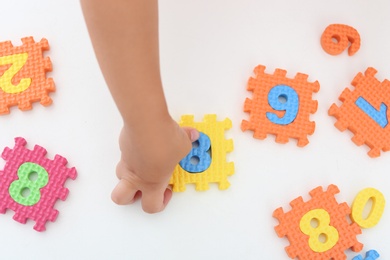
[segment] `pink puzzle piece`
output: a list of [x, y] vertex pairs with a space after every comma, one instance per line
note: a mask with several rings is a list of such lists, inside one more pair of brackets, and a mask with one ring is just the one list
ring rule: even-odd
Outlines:
[[[68, 178], [75, 179], [77, 175], [75, 167], [67, 168], [67, 159], [57, 154], [53, 160], [46, 158], [47, 151], [36, 144], [33, 150], [26, 149], [26, 140], [18, 136], [15, 140], [15, 145], [13, 149], [6, 147], [1, 155], [3, 159], [7, 161], [3, 171], [0, 171], [0, 213], [4, 214], [8, 208], [15, 212], [13, 219], [19, 222], [25, 224], [28, 218], [35, 221], [34, 229], [38, 231], [44, 231], [46, 222], [50, 221], [54, 222], [57, 217], [59, 212], [53, 207], [58, 199], [65, 200], [69, 192], [64, 186], [65, 183]], [[30, 177], [34, 174], [38, 176], [36, 180]], [[27, 188], [30, 194], [23, 194]]]

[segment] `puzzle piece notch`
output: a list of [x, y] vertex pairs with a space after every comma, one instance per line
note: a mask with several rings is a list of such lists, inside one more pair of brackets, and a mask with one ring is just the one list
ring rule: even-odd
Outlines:
[[195, 184], [195, 189], [198, 191], [204, 191], [209, 189], [209, 183], [218, 183], [219, 189], [223, 190], [227, 189], [230, 185], [227, 177], [234, 174], [234, 162], [227, 162], [226, 157], [227, 153], [233, 151], [233, 139], [225, 139], [225, 131], [231, 128], [232, 124], [231, 120], [227, 118], [222, 121], [217, 121], [217, 116], [214, 114], [209, 114], [205, 115], [202, 122], [194, 122], [194, 115], [186, 115], [182, 116], [179, 125], [182, 126], [192, 127], [205, 134], [210, 138], [211, 146], [211, 155], [212, 159], [209, 167], [205, 171], [194, 174], [186, 171], [179, 165], [177, 165], [174, 171], [170, 182], [173, 186], [173, 191], [178, 192], [186, 191], [186, 184], [190, 183]]
[[328, 54], [333, 55], [337, 55], [341, 54], [344, 50], [348, 48], [348, 55], [351, 56], [353, 55], [360, 49], [361, 41], [360, 35], [356, 29], [350, 26], [342, 24], [331, 24], [325, 29], [321, 37], [321, 43], [322, 47]]
[[[74, 180], [77, 176], [76, 168], [66, 168], [67, 160], [63, 157], [58, 155], [52, 160], [45, 157], [47, 152], [42, 146], [35, 145], [32, 151], [25, 147], [27, 142], [24, 138], [19, 137], [15, 139], [15, 146], [11, 149], [7, 147], [3, 150], [2, 157], [6, 162], [4, 168], [0, 173], [0, 178], [2, 181], [0, 187], [0, 213], [4, 214], [8, 208], [15, 212], [13, 219], [21, 223], [26, 223], [27, 219], [31, 219], [35, 221], [34, 229], [38, 231], [44, 231], [46, 222], [50, 221], [54, 222], [58, 215], [58, 211], [53, 207], [58, 199], [65, 200], [70, 190], [64, 187], [65, 181], [69, 178]], [[13, 182], [18, 180], [17, 172], [20, 166], [25, 162], [29, 162], [37, 164], [44, 168], [49, 173], [49, 183], [40, 189], [41, 198], [34, 206], [27, 206], [20, 204], [13, 200], [9, 193], [9, 187]]]
[[[0, 115], [10, 113], [9, 108], [16, 105], [23, 111], [32, 109], [32, 103], [40, 101], [43, 106], [49, 106], [52, 102], [48, 92], [55, 92], [55, 85], [52, 78], [46, 78], [46, 73], [52, 70], [52, 64], [49, 57], [43, 57], [43, 52], [49, 49], [48, 41], [44, 38], [39, 42], [35, 42], [33, 37], [22, 38], [22, 46], [13, 46], [10, 41], [0, 43], [0, 59], [6, 57], [14, 57], [17, 62], [20, 57], [14, 55], [27, 54], [28, 58], [22, 65], [22, 67], [15, 70], [10, 74], [12, 65], [2, 64], [4, 66], [0, 66], [0, 80], [3, 84], [0, 84]], [[17, 85], [25, 79], [30, 79], [31, 81], [27, 89], [18, 89]], [[8, 84], [11, 88], [7, 88], [4, 84]], [[12, 92], [16, 91], [16, 93], [10, 93], [10, 89], [12, 89]]]
[[[302, 147], [309, 143], [307, 136], [313, 134], [315, 129], [315, 123], [310, 121], [310, 114], [317, 112], [318, 102], [312, 99], [312, 94], [318, 92], [320, 87], [318, 80], [312, 83], [308, 82], [308, 75], [299, 73], [292, 79], [286, 77], [287, 71], [280, 69], [276, 69], [273, 74], [269, 74], [265, 73], [265, 66], [259, 65], [254, 70], [255, 76], [250, 78], [246, 89], [253, 92], [252, 99], [246, 98], [244, 105], [244, 112], [250, 113], [249, 120], [243, 120], [241, 124], [241, 130], [244, 131], [250, 130], [254, 132], [253, 137], [262, 140], [266, 138], [268, 134], [275, 135], [275, 141], [279, 143], [287, 143], [291, 137], [298, 140], [297, 146]], [[270, 91], [275, 87], [281, 85], [291, 87], [298, 95], [299, 101], [298, 112], [292, 122], [286, 125], [274, 123], [267, 118], [267, 113], [271, 113], [282, 119], [286, 115], [286, 111], [279, 111], [272, 108], [268, 99]]]
[[[383, 127], [355, 103], [361, 97], [365, 99], [372, 107], [379, 111], [382, 104], [388, 106], [390, 103], [390, 81], [386, 80], [381, 82], [374, 76], [377, 72], [373, 67], [368, 67], [364, 74], [358, 73], [354, 78], [351, 84], [356, 88], [352, 91], [348, 88], [344, 89], [339, 98], [339, 100], [344, 103], [340, 107], [333, 103], [328, 112], [329, 115], [334, 117], [337, 119], [335, 126], [341, 131], [348, 129], [354, 134], [352, 141], [359, 146], [365, 143], [370, 149], [368, 155], [373, 158], [380, 156], [380, 152], [381, 150], [385, 152], [390, 150], [390, 126]], [[390, 110], [387, 109], [386, 122], [390, 116]]]
[[[357, 241], [356, 235], [361, 234], [361, 228], [355, 223], [349, 224], [346, 217], [351, 213], [350, 209], [346, 203], [339, 204], [334, 197], [340, 191], [336, 185], [330, 185], [324, 193], [322, 187], [318, 187], [309, 192], [311, 199], [305, 203], [301, 196], [290, 202], [291, 210], [285, 213], [281, 207], [274, 211], [273, 216], [278, 219], [279, 223], [274, 229], [279, 237], [287, 237], [290, 243], [285, 249], [289, 257], [293, 259], [295, 258], [312, 260], [313, 259], [333, 259], [337, 260], [346, 258], [344, 251], [350, 248], [356, 252], [360, 251], [363, 245]], [[314, 252], [310, 247], [308, 241], [309, 237], [300, 230], [300, 222], [303, 216], [308, 212], [316, 209], [323, 209], [330, 215], [330, 225], [335, 228], [339, 234], [339, 238], [336, 244], [330, 249], [324, 252]]]

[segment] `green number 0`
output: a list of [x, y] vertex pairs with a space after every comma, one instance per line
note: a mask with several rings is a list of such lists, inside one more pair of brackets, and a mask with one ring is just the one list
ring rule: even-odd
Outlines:
[[[48, 174], [46, 170], [41, 166], [37, 164], [29, 162], [25, 162], [19, 167], [17, 175], [18, 175], [19, 179], [12, 182], [9, 188], [9, 193], [12, 198], [18, 203], [27, 206], [31, 206], [39, 202], [41, 196], [40, 189], [47, 185], [48, 181]], [[36, 180], [33, 180], [32, 175], [33, 177], [34, 173], [38, 174]], [[26, 195], [25, 193], [30, 193]]]

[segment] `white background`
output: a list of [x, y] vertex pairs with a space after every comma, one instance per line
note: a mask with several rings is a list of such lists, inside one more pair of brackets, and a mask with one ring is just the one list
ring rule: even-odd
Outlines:
[[[193, 185], [188, 185], [186, 193], [175, 193], [170, 204], [163, 213], [152, 215], [144, 214], [139, 203], [132, 206], [117, 206], [110, 201], [110, 193], [117, 181], [114, 172], [119, 155], [117, 139], [121, 126], [121, 120], [104, 82], [93, 53], [78, 1], [51, 0], [3, 1], [0, 11], [0, 41], [12, 40], [15, 45], [21, 45], [20, 38], [32, 35], [37, 41], [46, 36], [52, 49], [44, 54], [51, 57], [54, 71], [47, 76], [53, 77], [58, 90], [51, 95], [54, 104], [46, 108], [37, 103], [31, 111], [23, 112], [14, 107], [9, 115], [0, 117], [0, 150], [7, 146], [14, 147], [13, 137], [21, 136], [27, 139], [29, 149], [38, 144], [48, 149], [48, 158], [59, 154], [69, 159], [69, 166], [77, 167], [78, 179], [65, 183], [71, 192], [65, 202], [59, 201], [55, 206], [60, 212], [57, 221], [46, 225], [47, 231], [40, 233], [33, 230], [33, 220], [24, 225], [12, 220], [12, 210], [0, 216], [0, 259], [289, 259], [283, 248], [289, 244], [286, 238], [278, 238], [273, 228], [279, 222], [272, 217], [273, 210], [281, 206], [288, 212], [290, 200], [302, 195], [305, 200], [309, 199], [308, 192], [315, 187], [336, 184], [341, 192], [337, 196], [338, 201], [351, 204], [357, 193], [365, 187], [374, 187], [382, 191], [386, 198], [390, 198], [389, 152], [373, 160], [367, 156], [368, 147], [357, 147], [350, 139], [353, 135], [348, 131], [341, 133], [333, 126], [335, 119], [326, 114], [333, 101], [340, 105], [337, 97], [356, 75], [371, 65], [378, 70], [377, 79], [390, 78], [390, 1], [336, 0], [319, 1], [299, 0], [243, 0], [239, 1], [211, 0], [186, 1], [168, 0], [160, 1], [161, 64], [166, 95], [172, 116], [178, 120], [182, 114], [194, 114], [198, 121], [206, 114], [215, 113], [221, 121], [228, 116], [233, 122], [233, 128], [226, 132], [226, 138], [233, 138], [235, 150], [227, 156], [229, 161], [235, 161], [235, 175], [228, 177], [232, 187], [222, 192], [213, 184], [208, 192], [196, 192]], [[286, 69], [290, 78], [299, 72], [309, 74], [309, 81], [319, 80], [322, 89], [312, 97], [319, 102], [318, 112], [310, 117], [317, 123], [315, 133], [309, 137], [309, 146], [298, 148], [295, 139], [284, 145], [275, 143], [272, 135], [263, 141], [254, 139], [251, 132], [241, 132], [240, 121], [249, 117], [243, 110], [244, 99], [252, 94], [246, 91], [246, 82], [257, 64], [267, 65], [267, 72], [272, 73], [276, 67]], [[344, 23], [355, 27], [361, 35], [362, 45], [358, 53], [350, 58], [346, 52], [338, 56], [330, 56], [323, 51], [320, 44], [320, 36], [325, 27], [332, 23]], [[387, 243], [390, 230], [389, 212], [386, 208], [380, 224], [364, 231], [357, 239], [365, 245], [363, 250], [376, 249], [384, 259], [390, 259], [390, 248]], [[348, 260], [357, 254], [347, 250]], [[1, 159], [1, 169], [5, 162]]]

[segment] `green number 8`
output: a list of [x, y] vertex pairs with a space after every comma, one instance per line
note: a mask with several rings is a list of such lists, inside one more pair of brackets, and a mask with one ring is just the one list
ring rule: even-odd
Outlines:
[[[19, 179], [12, 182], [9, 188], [9, 193], [12, 198], [18, 203], [27, 206], [31, 206], [39, 202], [41, 196], [40, 189], [47, 185], [48, 181], [48, 174], [46, 170], [41, 166], [37, 164], [29, 162], [25, 162], [19, 167], [17, 175], [18, 175]], [[38, 175], [36, 179], [33, 178], [35, 174]]]

